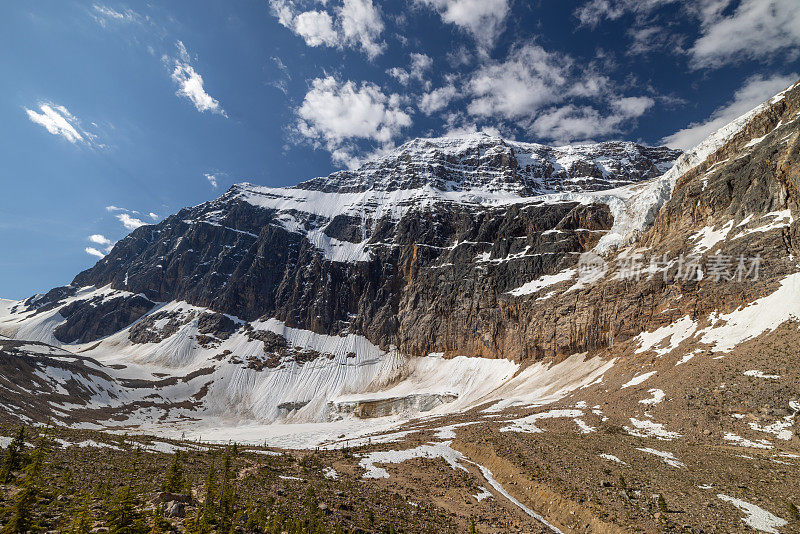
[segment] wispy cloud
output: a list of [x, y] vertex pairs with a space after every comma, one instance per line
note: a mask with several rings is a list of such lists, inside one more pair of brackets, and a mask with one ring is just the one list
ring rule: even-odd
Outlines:
[[142, 17], [131, 9], [125, 9], [120, 11], [104, 5], [98, 4], [92, 5], [92, 15], [96, 22], [105, 28], [113, 24], [136, 23], [141, 23]]
[[121, 211], [134, 213], [138, 213], [138, 212], [126, 209], [126, 208], [119, 207], [114, 205], [110, 205], [105, 207], [106, 211], [111, 212]]
[[92, 147], [101, 148], [105, 145], [98, 143], [98, 136], [83, 128], [79, 119], [69, 112], [66, 107], [47, 102], [41, 102], [38, 104], [39, 112], [28, 108], [24, 108], [29, 119], [34, 123], [42, 126], [50, 133], [64, 139], [73, 144], [79, 144]]
[[203, 112], [207, 111], [227, 117], [227, 114], [220, 105], [219, 101], [207, 93], [204, 87], [204, 80], [191, 64], [191, 58], [183, 42], [179, 40], [176, 44], [178, 51], [178, 58], [163, 57], [164, 61], [172, 68], [171, 79], [178, 85], [177, 95], [188, 99], [198, 111]]
[[[664, 48], [679, 54], [687, 54], [692, 68], [716, 68], [749, 60], [777, 61], [779, 53], [787, 52], [790, 58], [795, 58], [800, 44], [800, 3], [796, 0], [695, 0], [691, 2], [683, 0], [588, 0], [576, 9], [574, 13], [582, 26], [596, 27], [606, 20], [614, 21], [627, 16], [633, 18], [629, 34], [635, 39], [628, 53], [645, 53], [656, 48]], [[664, 13], [663, 8], [677, 5], [685, 18], [698, 26], [698, 37], [688, 48], [683, 45], [689, 36], [671, 31], [669, 22], [674, 22], [675, 13]]]
[[96, 244], [106, 246], [112, 244], [111, 240], [110, 240], [101, 234], [95, 234], [88, 237], [88, 240]]
[[204, 175], [211, 186], [215, 189], [218, 187], [217, 177], [214, 174], [206, 173]]
[[288, 83], [291, 79], [291, 75], [288, 68], [279, 57], [273, 56], [271, 59], [279, 71], [280, 75], [273, 78], [268, 84], [276, 88], [286, 95], [288, 96], [289, 89], [288, 88]]
[[98, 257], [99, 258], [104, 258], [106, 254], [93, 247], [87, 247], [84, 249], [87, 254]]
[[443, 109], [449, 105], [450, 101], [458, 95], [458, 91], [454, 85], [446, 85], [422, 95], [419, 101], [418, 106], [421, 111], [427, 115], [430, 115]]
[[87, 254], [101, 258], [105, 257], [113, 248], [115, 243], [101, 234], [96, 234], [88, 236], [87, 240], [102, 247], [102, 250], [95, 247], [87, 247], [84, 249]]

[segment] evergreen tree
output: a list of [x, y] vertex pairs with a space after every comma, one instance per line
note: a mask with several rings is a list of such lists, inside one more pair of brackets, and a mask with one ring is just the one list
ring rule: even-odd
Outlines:
[[234, 489], [231, 480], [231, 448], [226, 453], [223, 465], [222, 482], [219, 491], [219, 519], [218, 532], [226, 532], [231, 528], [235, 512], [235, 502], [236, 498]]
[[0, 480], [4, 483], [8, 483], [12, 481], [14, 477], [14, 471], [17, 471], [25, 465], [27, 458], [24, 452], [25, 442], [25, 427], [21, 425], [15, 437], [9, 445], [3, 460], [2, 466], [0, 466]]
[[181, 458], [180, 451], [177, 451], [174, 455], [173, 460], [166, 474], [166, 478], [162, 486], [162, 491], [172, 493], [179, 493], [184, 490], [185, 485], [183, 468]]
[[163, 505], [159, 504], [152, 513], [150, 534], [163, 534], [167, 532], [171, 529], [171, 524], [165, 519]]
[[665, 499], [663, 495], [664, 494], [659, 493], [658, 496], [657, 503], [658, 507], [661, 512], [666, 512], [668, 511], [668, 507]]
[[140, 503], [138, 497], [130, 484], [127, 484], [116, 493], [107, 504], [107, 521], [110, 534], [145, 534], [148, 530], [144, 521], [144, 515], [139, 509]]
[[93, 523], [93, 519], [89, 510], [88, 502], [84, 501], [75, 511], [68, 529], [64, 530], [66, 534], [90, 534]]
[[[25, 534], [38, 530], [38, 525], [33, 516], [41, 489], [42, 471], [46, 454], [45, 441], [41, 440], [31, 455], [29, 463], [25, 467], [23, 480], [13, 503], [8, 510], [8, 521], [0, 531], [3, 534]], [[18, 436], [24, 443], [24, 431], [20, 430]]]
[[193, 534], [210, 534], [213, 525], [217, 524], [217, 506], [218, 488], [215, 467], [212, 465], [206, 478], [204, 489], [204, 501], [198, 506], [194, 517], [187, 521], [187, 527], [189, 532]]

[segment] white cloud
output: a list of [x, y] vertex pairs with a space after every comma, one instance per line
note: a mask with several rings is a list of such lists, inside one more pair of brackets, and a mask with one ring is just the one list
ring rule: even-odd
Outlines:
[[218, 186], [217, 177], [213, 174], [205, 173], [204, 175], [208, 181], [212, 188], [216, 189]]
[[413, 80], [422, 82], [426, 85], [431, 84], [425, 78], [426, 72], [433, 66], [433, 60], [425, 54], [417, 53], [410, 53], [410, 64], [408, 69], [397, 67], [390, 68], [386, 71], [388, 75], [393, 77], [399, 81], [403, 86], [407, 85]]
[[371, 60], [384, 52], [385, 43], [379, 40], [385, 26], [379, 11], [371, 0], [344, 0], [342, 4], [331, 12], [314, 10], [308, 11], [301, 11], [293, 0], [269, 0], [271, 11], [281, 25], [289, 29], [302, 38], [309, 47], [324, 46], [339, 48], [349, 47], [361, 49]]
[[377, 42], [384, 28], [384, 24], [378, 11], [370, 0], [345, 0], [339, 12], [339, 21], [345, 42], [354, 45], [358, 45], [367, 55], [371, 60], [383, 52], [386, 43]]
[[405, 86], [410, 82], [411, 78], [410, 74], [406, 69], [398, 67], [392, 67], [386, 71], [388, 75], [398, 80], [398, 82]]
[[[574, 12], [581, 25], [595, 27], [605, 20], [616, 20], [630, 14], [635, 18], [629, 33], [635, 39], [628, 53], [643, 53], [658, 47], [668, 48], [678, 53], [688, 53], [693, 68], [714, 68], [744, 60], [774, 60], [777, 52], [788, 51], [798, 55], [800, 47], [800, 2], [795, 0], [694, 0], [690, 2], [682, 0], [589, 0]], [[690, 20], [699, 24], [699, 37], [687, 51], [682, 46], [686, 36], [669, 30], [669, 23], [675, 19], [673, 14], [668, 22], [664, 16], [659, 23], [659, 8], [674, 4], [680, 4], [680, 8]]]
[[105, 146], [97, 142], [98, 136], [82, 128], [80, 121], [63, 106], [44, 102], [38, 104], [40, 112], [38, 112], [28, 108], [24, 108], [29, 119], [34, 123], [43, 126], [49, 133], [59, 136], [73, 144], [81, 144], [98, 148], [102, 148]]
[[415, 0], [420, 4], [430, 7], [437, 11], [444, 22], [453, 24], [472, 35], [481, 46], [492, 46], [504, 28], [504, 23], [509, 11], [508, 0]]
[[339, 36], [333, 26], [333, 19], [327, 12], [313, 11], [310, 11], [301, 13], [295, 17], [293, 23], [294, 31], [305, 40], [306, 44], [313, 47], [324, 45], [330, 47], [336, 47], [339, 43]]
[[92, 15], [96, 22], [105, 28], [106, 27], [111, 24], [118, 23], [138, 23], [141, 21], [141, 17], [135, 12], [129, 9], [118, 11], [112, 8], [99, 4], [93, 4], [93, 13]]
[[295, 111], [298, 117], [297, 132], [330, 151], [335, 161], [344, 162], [352, 158], [347, 142], [356, 139], [375, 141], [383, 145], [390, 143], [404, 128], [410, 126], [412, 122], [410, 115], [401, 108], [401, 98], [396, 94], [386, 95], [376, 84], [363, 82], [359, 85], [351, 81], [341, 82], [329, 76], [314, 80], [300, 107]]
[[106, 246], [110, 245], [113, 242], [101, 234], [95, 234], [88, 237], [88, 240], [96, 244]]
[[745, 59], [774, 59], [776, 53], [782, 50], [791, 49], [796, 53], [800, 45], [800, 0], [742, 0], [734, 12], [724, 17], [718, 9], [707, 14], [702, 26], [702, 34], [689, 51], [693, 67], [715, 67]]
[[115, 243], [110, 240], [101, 234], [95, 234], [87, 237], [87, 240], [103, 247], [102, 251], [95, 247], [87, 247], [84, 249], [86, 253], [101, 258], [108, 254], [113, 248]]
[[421, 53], [410, 53], [411, 62], [409, 72], [411, 78], [421, 81], [423, 81], [426, 73], [433, 65], [433, 61], [431, 57]]
[[726, 104], [716, 109], [705, 121], [693, 124], [662, 139], [661, 142], [669, 146], [686, 150], [694, 147], [711, 134], [728, 123], [757, 106], [792, 84], [799, 78], [797, 72], [787, 75], [778, 75], [767, 78], [757, 75], [746, 80], [742, 87], [736, 91], [732, 100]]
[[98, 257], [99, 258], [104, 258], [106, 254], [93, 247], [87, 247], [84, 249], [87, 254]]
[[130, 211], [125, 208], [118, 207], [113, 205], [106, 206], [105, 210], [109, 212], [122, 211]]
[[575, 15], [582, 25], [595, 27], [605, 20], [616, 20], [627, 14], [633, 14], [638, 18], [642, 18], [648, 15], [656, 9], [665, 5], [681, 1], [683, 0], [590, 0], [575, 10]]
[[430, 115], [447, 107], [451, 100], [457, 96], [458, 92], [454, 85], [447, 85], [422, 95], [418, 105], [420, 110], [427, 115]]
[[158, 220], [159, 216], [156, 214], [150, 211], [149, 216], [152, 220]]
[[[190, 57], [183, 43], [179, 40], [176, 44], [178, 51], [178, 58], [171, 61], [172, 65], [171, 79], [178, 85], [177, 95], [185, 97], [189, 99], [198, 111], [202, 112], [209, 111], [227, 117], [226, 113], [220, 106], [219, 102], [208, 94], [205, 90], [202, 76], [196, 72], [190, 62]], [[168, 58], [164, 58], [168, 62], [170, 62]]]
[[473, 97], [468, 109], [471, 114], [479, 116], [500, 116], [511, 120], [531, 117], [545, 106], [560, 102], [571, 96], [589, 97], [599, 94], [609, 82], [606, 77], [588, 72], [575, 71], [572, 59], [564, 54], [549, 52], [535, 44], [527, 44], [511, 50], [504, 62], [487, 62], [473, 73], [468, 85]]
[[[469, 76], [461, 92], [470, 99], [466, 109], [471, 116], [501, 124], [509, 120], [520, 128], [545, 139], [561, 142], [592, 139], [623, 131], [631, 126], [633, 121], [654, 105], [654, 99], [644, 96], [622, 96], [616, 84], [595, 65], [579, 65], [567, 54], [548, 51], [536, 44], [528, 43], [512, 48], [504, 60], [487, 60]], [[459, 94], [451, 89], [443, 89], [441, 93], [434, 92], [422, 98], [421, 109], [428, 114]]]
[[626, 118], [633, 118], [638, 117], [645, 113], [649, 108], [653, 106], [654, 102], [652, 98], [639, 96], [641, 97], [624, 97], [615, 99], [611, 101], [611, 107], [622, 116]]
[[536, 135], [560, 142], [567, 143], [577, 141], [590, 140], [597, 136], [606, 136], [620, 131], [631, 120], [640, 116], [653, 105], [654, 101], [647, 97], [628, 97], [614, 100], [610, 104], [611, 110], [607, 113], [602, 113], [593, 107], [569, 105], [548, 109], [537, 117], [533, 123], [531, 129]]
[[268, 84], [276, 88], [286, 95], [288, 96], [289, 89], [288, 88], [288, 83], [291, 79], [291, 75], [288, 68], [279, 57], [273, 56], [271, 59], [277, 68], [280, 76], [274, 76]]
[[127, 213], [123, 213], [115, 216], [123, 225], [127, 230], [131, 231], [136, 229], [147, 224], [137, 218], [131, 216]]

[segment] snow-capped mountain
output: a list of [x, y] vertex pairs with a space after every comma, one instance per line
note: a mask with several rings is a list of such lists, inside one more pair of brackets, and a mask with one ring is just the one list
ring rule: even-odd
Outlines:
[[[679, 347], [722, 352], [768, 332], [796, 315], [794, 223], [800, 89], [795, 86], [722, 129], [688, 154], [622, 142], [554, 148], [479, 135], [412, 141], [365, 167], [279, 189], [240, 183], [218, 198], [134, 231], [92, 268], [78, 275], [72, 284], [19, 302], [0, 302], [0, 335], [50, 345], [97, 362], [112, 384], [98, 426], [168, 427], [175, 431], [216, 425], [230, 433], [245, 423], [339, 421], [332, 432], [358, 427], [365, 418], [409, 416], [420, 413], [459, 413], [481, 405], [493, 410], [558, 401], [582, 388], [590, 392], [610, 382], [626, 383], [641, 372], [643, 354], [663, 359]], [[717, 252], [729, 257], [760, 254], [760, 278], [721, 285], [711, 278], [668, 277], [659, 270], [675, 273], [679, 256], [696, 256], [707, 263]], [[607, 269], [593, 279], [581, 278], [579, 260], [588, 251], [601, 252]], [[53, 400], [54, 418], [74, 418], [71, 408]], [[635, 278], [625, 275], [623, 265], [639, 265]]]

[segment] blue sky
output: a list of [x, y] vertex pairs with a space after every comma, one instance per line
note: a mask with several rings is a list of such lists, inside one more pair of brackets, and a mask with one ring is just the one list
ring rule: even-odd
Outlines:
[[353, 165], [415, 137], [482, 130], [521, 140], [554, 144], [619, 139], [686, 148], [800, 77], [800, 3], [795, 0], [599, 0], [562, 1], [482, 0], [257, 0], [142, 2], [43, 0], [35, 2], [4, 2], [0, 10], [0, 179], [0, 297], [20, 298], [67, 283], [137, 225], [154, 223], [184, 207], [212, 199], [239, 181], [282, 187]]

